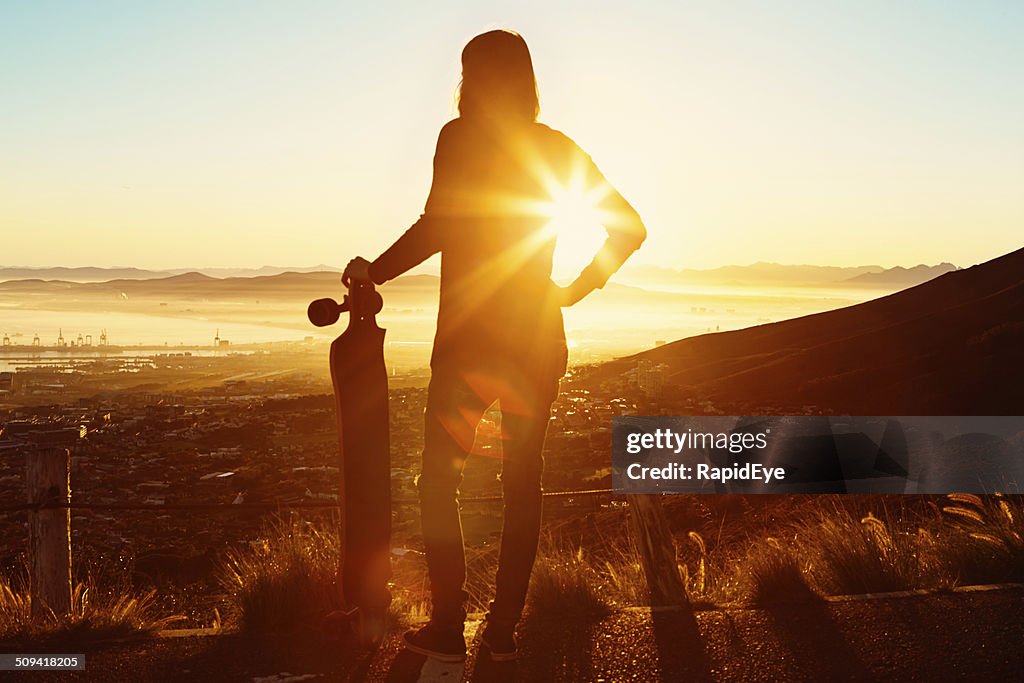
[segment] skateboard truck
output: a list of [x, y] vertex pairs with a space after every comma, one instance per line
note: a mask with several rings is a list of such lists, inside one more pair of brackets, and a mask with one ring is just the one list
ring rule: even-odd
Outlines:
[[343, 301], [339, 304], [335, 299], [327, 298], [318, 299], [310, 303], [307, 309], [307, 314], [311, 323], [319, 328], [331, 325], [338, 321], [342, 312], [352, 312], [352, 322], [369, 320], [383, 309], [383, 300], [380, 294], [376, 291], [372, 282], [353, 280], [349, 286], [349, 293], [343, 297]]

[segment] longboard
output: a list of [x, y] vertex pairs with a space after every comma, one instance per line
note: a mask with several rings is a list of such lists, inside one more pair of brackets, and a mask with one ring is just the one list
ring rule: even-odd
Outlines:
[[356, 625], [362, 638], [373, 640], [374, 634], [366, 632], [380, 627], [389, 603], [391, 510], [388, 381], [383, 352], [385, 330], [377, 325], [375, 316], [382, 308], [383, 301], [371, 282], [352, 281], [342, 305], [328, 298], [311, 302], [308, 311], [309, 320], [319, 327], [334, 324], [345, 310], [349, 313], [348, 328], [332, 342], [330, 350], [330, 368], [336, 403], [339, 452], [341, 557], [339, 575], [345, 610], [358, 619]]

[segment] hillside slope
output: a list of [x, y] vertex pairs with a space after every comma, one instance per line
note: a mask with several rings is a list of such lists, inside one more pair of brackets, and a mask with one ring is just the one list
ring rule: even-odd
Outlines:
[[814, 405], [832, 412], [869, 415], [888, 414], [1004, 415], [1024, 413], [1024, 253], [1024, 248], [980, 265], [948, 273], [924, 284], [855, 306], [736, 331], [689, 338], [606, 365], [597, 376], [619, 373], [643, 359], [669, 366], [665, 395], [703, 398], [718, 403], [758, 407]]

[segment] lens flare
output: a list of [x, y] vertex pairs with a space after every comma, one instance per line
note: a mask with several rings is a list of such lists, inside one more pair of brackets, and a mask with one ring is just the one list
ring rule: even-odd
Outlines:
[[549, 200], [540, 206], [540, 213], [548, 219], [543, 231], [546, 237], [557, 239], [554, 261], [556, 275], [577, 272], [590, 261], [606, 237], [605, 226], [609, 218], [600, 206], [605, 194], [602, 187], [588, 187], [582, 177], [577, 175], [564, 184], [552, 183], [548, 185]]

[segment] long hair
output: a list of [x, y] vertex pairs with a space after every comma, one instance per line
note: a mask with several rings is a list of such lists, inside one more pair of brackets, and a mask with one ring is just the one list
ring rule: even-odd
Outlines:
[[539, 96], [531, 56], [525, 40], [517, 33], [509, 30], [494, 30], [478, 35], [468, 42], [462, 53], [462, 81], [459, 87], [458, 110], [461, 117], [508, 118], [535, 121], [539, 112]]

